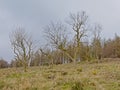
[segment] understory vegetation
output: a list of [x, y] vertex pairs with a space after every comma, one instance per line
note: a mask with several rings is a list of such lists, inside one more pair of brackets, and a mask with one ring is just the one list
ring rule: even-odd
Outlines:
[[94, 62], [84, 62], [76, 63], [76, 65], [72, 63], [66, 64], [54, 65], [46, 66], [32, 67], [28, 68], [28, 72], [24, 72], [22, 69], [22, 67], [16, 68], [10, 68], [0, 69], [0, 90], [120, 90], [120, 64], [119, 59], [117, 60], [112, 59], [110, 62], [109, 59], [107, 59], [100, 63]]

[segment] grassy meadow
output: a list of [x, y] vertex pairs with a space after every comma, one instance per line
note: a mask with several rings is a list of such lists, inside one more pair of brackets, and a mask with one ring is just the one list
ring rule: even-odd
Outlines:
[[58, 65], [48, 66], [30, 67], [27, 72], [23, 72], [23, 69], [21, 68], [14, 68], [0, 69], [0, 90], [120, 90], [120, 61], [111, 61], [111, 62], [93, 63], [84, 63], [86, 62], [77, 63], [76, 65], [72, 63], [68, 64]]

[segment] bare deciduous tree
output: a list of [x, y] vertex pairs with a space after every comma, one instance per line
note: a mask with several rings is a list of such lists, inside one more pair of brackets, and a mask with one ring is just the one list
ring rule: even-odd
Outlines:
[[74, 58], [75, 57], [73, 57], [68, 53], [66, 48], [67, 46], [68, 41], [67, 38], [66, 29], [64, 25], [60, 23], [51, 23], [47, 26], [46, 27], [44, 30], [45, 30], [45, 34], [47, 38], [47, 39], [51, 45], [55, 47], [56, 49], [61, 51], [62, 52], [73, 61], [75, 61]]
[[102, 26], [98, 24], [96, 24], [94, 28], [94, 30], [92, 34], [93, 34], [92, 48], [93, 50], [92, 49], [93, 53], [93, 57], [97, 59], [100, 59], [102, 54], [101, 55], [102, 51], [101, 40], [100, 33], [101, 35]]
[[80, 54], [80, 49], [81, 45], [80, 44], [82, 43], [81, 39], [86, 36], [88, 35], [86, 35], [87, 29], [87, 25], [88, 17], [84, 11], [82, 12], [78, 12], [77, 14], [71, 13], [70, 12], [69, 20], [67, 20], [67, 23], [73, 28], [71, 29], [75, 32], [75, 36], [74, 39], [75, 37], [75, 42], [76, 46], [75, 47], [74, 58], [75, 60], [79, 58], [80, 60], [80, 56], [79, 52]]
[[47, 58], [49, 62], [49, 66], [51, 63], [53, 66], [54, 62], [52, 52], [52, 51], [48, 49], [49, 50], [46, 50], [42, 48], [39, 49], [43, 56], [44, 54], [46, 56], [46, 60]]
[[25, 73], [27, 71], [27, 67], [30, 66], [31, 59], [33, 46], [33, 42], [30, 35], [29, 37], [28, 35], [23, 28], [18, 28], [16, 31], [12, 32], [11, 36], [10, 34], [10, 39], [11, 43], [15, 56], [15, 60], [17, 60], [23, 65]]
[[78, 48], [80, 45], [81, 40], [85, 35], [86, 37], [87, 26], [86, 28], [87, 25], [88, 17], [84, 11], [80, 12], [76, 13], [78, 14], [70, 13], [69, 20], [67, 22], [72, 28], [73, 31], [75, 31], [75, 38]]

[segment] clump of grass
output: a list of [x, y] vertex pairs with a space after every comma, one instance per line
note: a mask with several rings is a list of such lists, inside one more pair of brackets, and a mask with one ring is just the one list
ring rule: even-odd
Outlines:
[[71, 83], [64, 83], [63, 87], [62, 85], [62, 90], [65, 90], [68, 89], [66, 90], [70, 89], [71, 85]]
[[84, 90], [84, 84], [79, 81], [78, 81], [74, 82], [74, 83], [71, 88], [71, 90]]
[[39, 88], [35, 87], [30, 90], [39, 90], [37, 89]]
[[105, 72], [104, 74], [104, 78], [105, 78], [109, 80], [112, 80], [110, 79], [115, 80], [120, 80], [120, 72], [116, 71], [117, 72]]
[[5, 82], [4, 81], [0, 81], [0, 90], [4, 88], [5, 84]]
[[83, 71], [82, 67], [81, 67], [77, 69], [78, 72], [82, 72]]
[[83, 78], [82, 82], [84, 83], [84, 86], [96, 86], [96, 85], [93, 81], [92, 82], [90, 78]]
[[55, 77], [55, 75], [51, 73], [44, 73], [43, 76], [44, 78], [53, 80]]
[[92, 70], [92, 74], [95, 75], [99, 74], [98, 73], [98, 71], [96, 70]]
[[36, 73], [15, 73], [17, 72], [9, 74], [5, 77], [10, 78], [16, 78], [27, 77], [31, 77]]
[[12, 74], [7, 76], [7, 78], [19, 78], [23, 75], [18, 73], [14, 73]]
[[62, 70], [61, 75], [63, 75], [63, 76], [68, 74], [68, 72], [63, 71]]
[[61, 86], [61, 90], [84, 90], [84, 84], [79, 81], [70, 81], [72, 80], [68, 81], [62, 82], [58, 84], [56, 85], [59, 86], [57, 85]]

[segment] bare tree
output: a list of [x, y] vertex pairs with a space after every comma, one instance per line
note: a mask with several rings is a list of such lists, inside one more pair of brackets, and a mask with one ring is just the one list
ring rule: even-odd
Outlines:
[[51, 50], [47, 49], [46, 50], [42, 48], [39, 49], [42, 55], [46, 56], [46, 60], [47, 58], [49, 62], [49, 66], [51, 63], [53, 65], [54, 64], [52, 52]]
[[76, 13], [78, 14], [70, 13], [69, 20], [67, 22], [72, 28], [72, 29], [75, 33], [75, 38], [78, 48], [80, 45], [81, 40], [85, 35], [86, 37], [87, 25], [88, 17], [84, 11], [80, 12]]
[[67, 20], [67, 23], [71, 26], [73, 31], [75, 32], [75, 36], [74, 36], [76, 47], [75, 45], [74, 59], [78, 59], [79, 58], [80, 60], [80, 54], [79, 56], [80, 50], [80, 49], [82, 41], [81, 41], [83, 37], [87, 36], [86, 31], [87, 33], [87, 25], [88, 17], [84, 11], [82, 12], [78, 12], [77, 14], [71, 13], [70, 12], [69, 20]]
[[44, 30], [45, 30], [45, 36], [46, 36], [49, 43], [58, 50], [60, 50], [62, 52], [73, 61], [76, 61], [73, 59], [75, 58], [71, 56], [68, 52], [66, 48], [67, 46], [68, 40], [67, 39], [66, 28], [63, 24], [59, 23], [55, 23], [51, 22], [48, 26], [46, 26]]
[[98, 24], [96, 24], [92, 33], [93, 35], [92, 47], [93, 51], [92, 49], [93, 53], [93, 57], [97, 59], [101, 59], [102, 51], [101, 39], [100, 34], [101, 34], [102, 26]]
[[10, 39], [11, 43], [15, 56], [15, 60], [17, 60], [23, 65], [25, 73], [27, 71], [27, 67], [30, 66], [31, 59], [33, 46], [33, 42], [31, 38], [32, 37], [28, 35], [23, 28], [18, 28], [16, 31], [12, 32], [11, 36], [10, 34]]
[[120, 35], [119, 37], [116, 33], [113, 41], [115, 42], [113, 42], [114, 44], [114, 52], [116, 57], [120, 58]]

